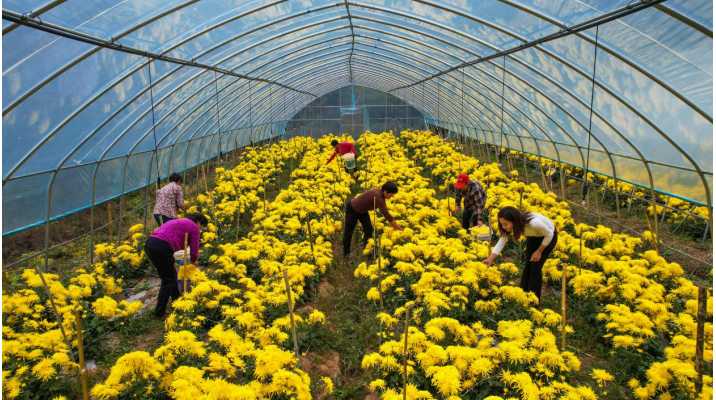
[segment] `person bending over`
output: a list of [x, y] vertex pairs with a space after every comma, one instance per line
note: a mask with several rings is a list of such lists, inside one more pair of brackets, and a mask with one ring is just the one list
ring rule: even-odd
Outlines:
[[393, 182], [387, 182], [380, 188], [371, 189], [347, 201], [345, 207], [345, 215], [343, 239], [343, 253], [345, 258], [350, 252], [350, 248], [353, 232], [359, 220], [364, 231], [363, 246], [365, 246], [368, 240], [373, 235], [373, 228], [368, 211], [379, 209], [382, 214], [394, 229], [402, 229], [395, 221], [394, 217], [390, 214], [386, 205], [386, 200], [390, 199], [398, 190], [397, 185]]
[[532, 291], [540, 300], [542, 284], [542, 267], [557, 243], [557, 231], [553, 222], [542, 214], [531, 212], [523, 213], [514, 207], [509, 206], [501, 209], [498, 214], [498, 221], [500, 233], [500, 238], [488, 257], [483, 262], [488, 265], [492, 264], [502, 251], [510, 235], [517, 241], [523, 234], [526, 238], [526, 249], [523, 260], [524, 266], [520, 286], [525, 291]]
[[200, 241], [201, 227], [206, 226], [208, 222], [205, 216], [201, 214], [192, 214], [185, 218], [174, 219], [166, 222], [152, 232], [145, 244], [145, 251], [148, 257], [157, 270], [161, 280], [160, 289], [158, 293], [157, 302], [154, 314], [160, 318], [164, 316], [169, 299], [177, 299], [180, 295], [177, 278], [177, 272], [174, 265], [174, 252], [184, 249], [184, 237], [188, 236], [191, 263], [195, 263], [198, 258]]
[[461, 208], [461, 204], [464, 199], [464, 207], [462, 217], [462, 227], [467, 230], [473, 226], [482, 226], [482, 221], [481, 219], [486, 199], [486, 193], [481, 183], [475, 180], [470, 180], [468, 175], [463, 173], [458, 176], [454, 186], [456, 190], [456, 206], [454, 213], [460, 212]]

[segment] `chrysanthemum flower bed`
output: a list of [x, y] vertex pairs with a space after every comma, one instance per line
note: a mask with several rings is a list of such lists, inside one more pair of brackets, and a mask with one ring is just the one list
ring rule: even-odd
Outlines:
[[[677, 263], [669, 263], [649, 248], [649, 242], [641, 238], [612, 232], [610, 228], [577, 223], [572, 219], [566, 204], [558, 201], [553, 193], [545, 193], [536, 185], [526, 185], [514, 181], [488, 185], [488, 205], [491, 209], [493, 229], [497, 229], [496, 212], [501, 206], [522, 204], [522, 208], [539, 212], [553, 219], [561, 232], [556, 250], [544, 269], [545, 276], [552, 285], [559, 287], [563, 267], [567, 268], [569, 280], [568, 291], [571, 318], [590, 322], [579, 327], [590, 331], [578, 334], [589, 337], [602, 337], [612, 349], [611, 358], [619, 382], [628, 384], [634, 397], [644, 399], [663, 395], [690, 398], [696, 397], [695, 388], [696, 371], [694, 361], [698, 288], [684, 274], [682, 269]], [[456, 150], [437, 136], [424, 132], [403, 132], [401, 136], [406, 146], [415, 154], [417, 159], [429, 168], [441, 182], [450, 182], [460, 172], [472, 165], [467, 156], [455, 156]], [[712, 380], [710, 376], [713, 348], [711, 323], [706, 323], [706, 339], [704, 357], [709, 366], [704, 377], [704, 390], [698, 395], [702, 398], [711, 398]], [[712, 301], [709, 296], [707, 321], [712, 318]], [[472, 171], [471, 176], [483, 180], [483, 175], [478, 171]]]
[[[142, 248], [145, 240], [144, 225], [138, 224], [129, 229], [128, 238], [118, 243], [99, 243], [95, 245], [95, 263], [87, 268], [76, 268], [69, 277], [62, 279], [56, 274], [45, 273], [42, 277], [33, 269], [24, 270], [20, 284], [3, 294], [3, 395], [8, 398], [36, 398], [38, 393], [49, 398], [56, 394], [78, 393], [78, 367], [77, 315], [82, 315], [84, 353], [88, 360], [100, 354], [107, 334], [118, 330], [143, 307], [141, 302], [121, 300], [125, 279], [140, 277], [147, 273], [148, 262]], [[231, 170], [218, 171], [217, 188], [200, 196], [198, 202], [204, 210], [214, 211], [215, 208], [205, 206], [216, 198], [219, 204], [229, 204], [214, 214], [208, 230], [203, 235], [206, 249], [219, 240], [216, 232], [224, 227], [225, 236], [233, 237], [225, 226], [225, 211], [234, 204], [243, 208], [242, 212], [251, 212], [260, 202], [266, 181], [278, 175], [288, 160], [298, 157], [303, 148], [292, 143], [283, 143], [249, 149], [245, 154], [243, 161]], [[43, 277], [52, 294], [50, 299], [42, 281]], [[54, 313], [53, 305], [60, 316]]]
[[[634, 237], [574, 221], [567, 204], [533, 184], [527, 185], [503, 173], [497, 164], [483, 163], [456, 150], [453, 145], [428, 132], [403, 131], [400, 136], [367, 133], [358, 138], [360, 168], [355, 178], [363, 191], [393, 180], [400, 192], [388, 202], [391, 212], [405, 229], [396, 232], [377, 213], [370, 213], [379, 235], [368, 243], [353, 274], [371, 285], [364, 295], [381, 310], [371, 317], [380, 325], [380, 347], [366, 350], [362, 363], [371, 390], [384, 399], [401, 399], [404, 383], [410, 399], [595, 399], [617, 395], [641, 399], [662, 398], [711, 398], [712, 324], [706, 323], [705, 359], [708, 365], [701, 394], [695, 392], [696, 286], [684, 276], [682, 268], [650, 250], [649, 237]], [[202, 257], [198, 268], [183, 270], [180, 277], [192, 280], [192, 290], [173, 302], [162, 343], [151, 351], [132, 351], [118, 358], [104, 381], [91, 388], [95, 399], [166, 398], [306, 399], [330, 394], [334, 383], [327, 377], [312, 380], [298, 365], [293, 344], [284, 272], [289, 282], [298, 330], [298, 348], [303, 351], [305, 333], [323, 329], [328, 311], [304, 306], [328, 268], [341, 268], [334, 260], [334, 243], [341, 230], [342, 209], [355, 181], [336, 163], [324, 164], [331, 150], [331, 136], [319, 139], [297, 138], [246, 151], [240, 164], [229, 170], [217, 169], [216, 187], [198, 196], [189, 211], [202, 211], [211, 221], [202, 238]], [[131, 227], [128, 240], [118, 244], [97, 244], [95, 265], [77, 270], [66, 281], [54, 274], [43, 274], [61, 318], [55, 316], [39, 275], [31, 269], [24, 272], [21, 287], [3, 296], [3, 394], [9, 398], [50, 397], [77, 392], [76, 312], [83, 314], [87, 352], [98, 351], [92, 329], [108, 331], [137, 314], [142, 305], [122, 300], [123, 278], [145, 275], [148, 264], [141, 248], [145, 238], [142, 225]], [[482, 263], [491, 247], [463, 229], [450, 211], [456, 204], [444, 191], [461, 171], [482, 182], [488, 192], [489, 225], [497, 232], [497, 210], [508, 204], [549, 216], [560, 230], [559, 243], [543, 271], [549, 287], [543, 309], [538, 307], [536, 296], [515, 286], [520, 270], [510, 257], [519, 260], [522, 245], [511, 242], [501, 263], [489, 267]], [[558, 348], [562, 316], [552, 308], [565, 267], [568, 274], [568, 348]], [[585, 368], [580, 358], [586, 336], [608, 353], [599, 368]], [[300, 161], [290, 175], [290, 184], [272, 200], [265, 197], [267, 184], [286, 171], [288, 160]], [[709, 296], [708, 320], [713, 315]]]
[[[327, 239], [341, 226], [332, 222], [349, 190], [350, 182], [336, 170], [322, 165], [331, 139], [312, 140], [302, 137], [298, 147], [303, 155], [301, 163], [291, 174], [292, 183], [264, 208], [260, 204], [253, 214], [251, 230], [243, 240], [216, 245], [216, 253], [209, 258], [209, 268], [190, 277], [195, 285], [191, 291], [172, 304], [173, 311], [166, 321], [167, 332], [163, 345], [151, 354], [141, 352], [129, 353], [117, 361], [107, 381], [94, 387], [93, 394], [99, 398], [125, 398], [132, 393], [185, 399], [208, 398], [286, 398], [311, 399], [311, 380], [305, 372], [296, 367], [297, 361], [292, 351], [287, 295], [282, 271], [287, 272], [294, 302], [301, 302], [308, 286], [315, 284], [332, 260], [332, 243]], [[315, 310], [305, 315], [295, 314], [295, 322], [304, 330], [324, 323], [325, 315]], [[331, 381], [321, 380], [322, 391], [330, 389]], [[141, 370], [133, 369], [134, 359], [140, 359]], [[214, 206], [223, 209], [220, 199]]]

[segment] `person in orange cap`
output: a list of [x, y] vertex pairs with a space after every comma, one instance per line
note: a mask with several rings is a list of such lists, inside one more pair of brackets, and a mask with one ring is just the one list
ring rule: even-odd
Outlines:
[[482, 226], [481, 218], [486, 199], [486, 193], [482, 185], [477, 181], [471, 180], [467, 174], [461, 173], [454, 184], [456, 192], [456, 207], [454, 213], [459, 213], [461, 209], [461, 204], [464, 198], [464, 209], [462, 215], [462, 225], [464, 229], [468, 229], [473, 226]]

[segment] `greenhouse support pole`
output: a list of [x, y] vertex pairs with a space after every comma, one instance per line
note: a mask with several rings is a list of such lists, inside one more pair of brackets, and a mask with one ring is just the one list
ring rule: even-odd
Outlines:
[[95, 219], [95, 196], [96, 188], [93, 183], [93, 188], [92, 201], [90, 209], [90, 220], [89, 243], [89, 265], [94, 264], [94, 247], [95, 231], [94, 227]]
[[505, 92], [505, 76], [506, 58], [507, 57], [503, 56], [502, 80], [501, 81], [501, 94], [500, 117], [500, 137], [499, 148], [497, 148], [497, 143], [495, 143], [496, 149], [495, 148], [497, 162], [500, 163], [500, 155], [502, 151], [503, 144], [504, 126], [504, 114]]
[[[156, 183], [156, 189], [159, 190], [160, 178], [160, 170], [158, 148], [158, 144], [156, 134], [156, 121], [153, 92], [153, 85], [151, 69], [151, 60], [148, 56], [147, 66], [149, 83], [150, 98], [150, 102], [152, 113], [152, 133], [154, 144], [153, 154], [152, 156], [156, 165], [156, 172], [157, 176]], [[148, 189], [150, 185], [148, 181], [147, 192], [145, 196], [145, 231], [147, 223], [149, 202], [148, 201]], [[149, 173], [148, 180], [149, 180], [151, 173], [151, 165], [152, 161], [150, 157]], [[187, 149], [188, 151], [188, 144]]]
[[221, 124], [219, 104], [219, 97], [218, 80], [217, 73], [214, 69], [215, 96], [216, 102], [217, 131], [219, 142], [219, 159], [223, 164], [223, 154], [222, 143], [221, 128]]
[[595, 88], [596, 68], [598, 51], [599, 35], [599, 25], [596, 26], [593, 63], [593, 67], [591, 83], [591, 94], [589, 114], [588, 137], [586, 165], [583, 173], [583, 177], [581, 191], [582, 202], [588, 205], [589, 203], [589, 192], [590, 186], [588, 181], [590, 162], [591, 144], [592, 134], [593, 112], [595, 92]]

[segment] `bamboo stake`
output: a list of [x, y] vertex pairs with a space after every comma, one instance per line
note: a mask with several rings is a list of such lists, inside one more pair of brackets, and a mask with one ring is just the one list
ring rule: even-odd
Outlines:
[[113, 228], [112, 217], [112, 212], [111, 201], [107, 202], [108, 224], [108, 230], [109, 240], [112, 241], [113, 235], [113, 231], [112, 226]]
[[406, 305], [406, 317], [405, 321], [404, 342], [404, 349], [403, 372], [403, 400], [407, 400], [407, 391], [408, 369], [408, 358], [409, 360], [408, 351], [408, 341], [409, 335], [410, 317], [411, 307]]
[[306, 222], [309, 241], [311, 252], [314, 264], [316, 263], [316, 259], [314, 250], [313, 235], [312, 237], [311, 221], [309, 217]]
[[188, 233], [185, 233], [184, 238], [184, 269], [185, 271], [183, 281], [183, 292], [186, 293], [187, 291], [187, 284], [186, 271], [190, 261], [189, 256], [189, 254]]
[[704, 323], [706, 315], [706, 305], [708, 293], [705, 287], [699, 287], [698, 292], [698, 303], [697, 326], [696, 351], [695, 359], [697, 375], [696, 380], [696, 395], [699, 396], [703, 386], [703, 373], [704, 365], [703, 367], [704, 339]]
[[381, 271], [382, 271], [380, 258], [382, 254], [378, 238], [376, 220], [377, 220], [376, 207], [376, 200], [374, 196], [373, 201], [373, 234], [374, 246], [373, 251], [374, 259], [377, 258], [378, 272], [378, 289], [380, 305], [382, 310], [384, 310], [384, 305], [382, 291], [382, 276]]
[[82, 312], [79, 306], [76, 311], [77, 336], [78, 344], [79, 363], [80, 371], [79, 378], [81, 386], [82, 392], [83, 400], [89, 400], [88, 384], [87, 381], [85, 359], [83, 344]]
[[207, 166], [205, 162], [202, 166], [202, 171], [204, 184], [205, 188], [205, 192], [208, 192], [209, 190], [208, 185], [207, 170]]
[[57, 317], [58, 323], [59, 328], [64, 341], [68, 345], [68, 349], [72, 348], [71, 344], [64, 329], [62, 322], [62, 316], [59, 312], [54, 301], [52, 294], [43, 273], [36, 264], [37, 263], [32, 263], [33, 267], [38, 274], [41, 280], [42, 284], [45, 289], [47, 293], [51, 308]]
[[580, 229], [579, 238], [579, 270], [580, 274], [583, 267], [582, 248], [583, 250], [583, 240], [582, 233], [583, 235], [582, 229]]
[[567, 314], [567, 271], [568, 269], [566, 264], [563, 264], [562, 278], [561, 299], [562, 318], [561, 325], [561, 350], [564, 351], [566, 347], [566, 336]]
[[240, 223], [241, 217], [240, 206], [237, 206], [237, 211], [235, 221], [236, 221], [236, 225], [235, 232], [236, 230], [235, 240], [238, 241], [240, 233], [239, 234], [240, 228]]
[[523, 198], [524, 189], [521, 185], [519, 188], [520, 199], [519, 197], [519, 209], [522, 210]]
[[287, 299], [290, 318], [291, 329], [292, 331], [294, 351], [298, 362], [299, 358], [299, 350], [297, 341], [296, 330], [294, 315], [294, 311], [292, 299], [292, 294], [286, 269], [282, 269], [283, 276], [286, 288]]

